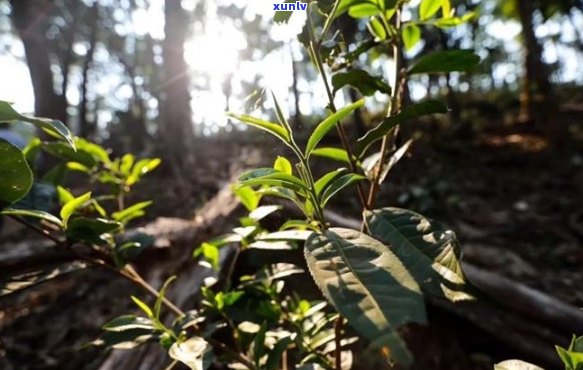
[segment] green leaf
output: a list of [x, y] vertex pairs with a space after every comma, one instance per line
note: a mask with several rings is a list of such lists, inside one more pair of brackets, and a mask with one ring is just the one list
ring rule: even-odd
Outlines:
[[0, 138], [0, 208], [4, 205], [11, 204], [23, 198], [30, 190], [33, 184], [33, 175], [24, 155], [17, 147]]
[[451, 16], [452, 15], [452, 11], [451, 4], [450, 0], [441, 0], [442, 13], [444, 18], [447, 18]]
[[177, 342], [172, 345], [168, 352], [169, 356], [173, 359], [181, 362], [192, 370], [204, 370], [209, 368], [212, 364], [213, 355], [212, 354], [212, 348], [202, 337], [194, 337], [182, 342]]
[[77, 209], [78, 209], [91, 199], [91, 192], [82, 195], [67, 202], [61, 209], [60, 214], [64, 227], [67, 228], [69, 219]]
[[273, 166], [275, 170], [285, 173], [289, 175], [292, 175], [293, 171], [293, 167], [291, 163], [284, 157], [278, 156]]
[[369, 30], [373, 36], [375, 36], [378, 41], [383, 41], [387, 39], [387, 32], [381, 21], [376, 17], [372, 17], [369, 22], [368, 25]]
[[24, 149], [22, 149], [22, 152], [26, 158], [27, 162], [32, 166], [33, 166], [37, 159], [41, 148], [42, 141], [37, 137], [33, 137], [28, 143]]
[[568, 349], [568, 350], [563, 348], [559, 346], [555, 346], [557, 352], [562, 362], [565, 364], [566, 370], [579, 370], [583, 369], [583, 337], [579, 337], [573, 336], [572, 340]]
[[106, 149], [94, 143], [88, 141], [81, 138], [75, 138], [75, 144], [77, 149], [89, 153], [95, 160], [107, 165], [111, 164], [111, 160], [108, 153]]
[[320, 195], [324, 189], [325, 190], [330, 184], [330, 183], [341, 175], [346, 172], [346, 169], [342, 168], [328, 173], [321, 177], [315, 184], [315, 186], [316, 194]]
[[408, 323], [426, 323], [426, 316], [424, 302], [419, 286], [398, 258], [382, 243], [358, 231], [338, 228], [326, 230], [323, 234], [313, 233], [305, 243], [305, 255], [311, 274], [327, 299], [358, 333], [371, 341], [374, 347], [390, 346], [391, 354], [398, 363], [408, 367], [412, 362], [411, 354], [396, 330], [401, 326]]
[[370, 3], [362, 3], [364, 4], [359, 4], [352, 6], [348, 9], [348, 13], [351, 17], [356, 18], [364, 18], [374, 16], [381, 13], [381, 9], [376, 4]]
[[6, 209], [2, 211], [1, 210], [0, 214], [27, 217], [32, 217], [44, 220], [60, 227], [64, 226], [58, 218], [51, 214], [47, 212], [36, 210], [14, 209]]
[[94, 244], [101, 244], [105, 241], [104, 234], [108, 234], [118, 230], [123, 226], [119, 223], [114, 221], [97, 218], [74, 217], [76, 218], [71, 219], [67, 227], [67, 236], [71, 238], [85, 241]]
[[474, 299], [466, 292], [467, 288], [464, 275], [461, 266], [461, 249], [454, 233], [446, 230], [421, 215], [411, 211], [395, 208], [387, 208], [373, 211], [365, 211], [365, 221], [371, 236], [389, 246], [392, 252], [397, 255], [423, 289], [429, 293], [455, 301]]
[[119, 212], [114, 212], [112, 215], [113, 219], [119, 222], [126, 224], [130, 221], [136, 218], [141, 217], [145, 215], [144, 209], [150, 206], [154, 202], [150, 201], [144, 201], [146, 202], [141, 202], [133, 205]]
[[337, 161], [346, 163], [350, 163], [348, 153], [344, 149], [329, 147], [325, 147], [321, 148], [317, 148], [312, 151], [312, 155], [318, 156], [331, 159]]
[[248, 187], [234, 187], [233, 190], [234, 193], [247, 210], [251, 212], [257, 208], [261, 198], [252, 188]]
[[250, 212], [248, 217], [255, 221], [260, 221], [271, 214], [283, 208], [280, 206], [274, 205], [270, 205], [268, 206], [264, 206], [257, 208], [251, 212]]
[[57, 193], [59, 198], [60, 204], [64, 204], [63, 205], [72, 200], [75, 198], [73, 194], [71, 192], [64, 188], [59, 185], [57, 187]]
[[428, 74], [437, 73], [462, 72], [470, 71], [480, 63], [480, 57], [470, 50], [448, 50], [446, 51], [439, 51], [423, 56], [408, 69], [408, 75], [428, 73]]
[[427, 20], [428, 19], [435, 15], [442, 5], [441, 0], [422, 0], [422, 1], [419, 7], [419, 16], [421, 21]]
[[404, 26], [403, 30], [402, 35], [403, 42], [406, 50], [409, 51], [417, 45], [421, 38], [421, 30], [416, 24], [409, 23]]
[[310, 137], [307, 145], [305, 153], [306, 157], [309, 157], [311, 153], [328, 132], [335, 127], [338, 122], [350, 114], [355, 110], [363, 106], [365, 100], [360, 100], [343, 108], [328, 117], [318, 125]]
[[579, 352], [583, 352], [583, 336], [579, 337], [578, 337], [575, 335], [573, 335], [572, 340], [569, 347], [569, 351]]
[[130, 329], [122, 331], [107, 331], [101, 335], [100, 340], [96, 341], [97, 344], [116, 349], [133, 349], [153, 339], [154, 337], [154, 331], [150, 329]]
[[154, 325], [152, 320], [143, 317], [139, 317], [132, 315], [123, 315], [112, 320], [102, 326], [102, 329], [106, 331], [119, 332], [136, 329], [154, 330]]
[[121, 173], [127, 177], [131, 175], [130, 171], [135, 162], [135, 158], [134, 155], [128, 153], [124, 155], [121, 159], [120, 166], [119, 168]]
[[306, 184], [300, 179], [294, 176], [269, 168], [261, 168], [259, 169], [251, 170], [242, 175], [239, 179], [241, 186], [249, 186], [266, 185], [281, 186], [296, 191], [308, 190]]
[[321, 200], [322, 204], [322, 207], [325, 207], [328, 202], [338, 193], [347, 187], [358, 181], [366, 180], [366, 177], [356, 174], [351, 173], [342, 176], [334, 181], [330, 186], [326, 188], [322, 194]]
[[471, 21], [476, 18], [476, 14], [473, 12], [469, 12], [460, 17], [455, 17], [445, 18], [439, 19], [433, 22], [435, 26], [443, 29], [447, 29], [458, 26], [467, 22]]
[[423, 115], [428, 115], [438, 113], [447, 113], [447, 108], [443, 103], [435, 101], [427, 101], [407, 106], [399, 113], [384, 120], [377, 126], [371, 130], [364, 136], [357, 141], [357, 157], [362, 158], [368, 148], [375, 142], [383, 138], [387, 134], [396, 126]]
[[49, 134], [67, 141], [71, 147], [75, 147], [72, 134], [69, 130], [61, 121], [43, 118], [37, 118], [21, 115], [12, 108], [11, 104], [4, 101], [0, 101], [0, 122], [4, 122], [21, 121], [28, 122], [42, 129]]
[[253, 358], [255, 359], [255, 363], [258, 365], [260, 364], [260, 360], [265, 353], [265, 335], [268, 327], [266, 323], [263, 323], [260, 330], [255, 336], [253, 343]]
[[92, 168], [96, 165], [96, 161], [91, 154], [81, 150], [77, 150], [66, 144], [62, 142], [46, 142], [41, 145], [41, 149], [46, 152], [58, 158], [68, 161], [77, 162], [88, 168]]
[[220, 267], [220, 254], [218, 246], [211, 243], [203, 242], [200, 247], [196, 249], [194, 253], [194, 257], [199, 257], [201, 254], [209, 262], [215, 271], [219, 271]]
[[361, 4], [372, 4], [372, 0], [340, 0], [340, 2], [337, 10], [335, 14], [334, 14], [329, 15], [335, 18], [339, 16], [347, 11], [352, 7]]
[[494, 370], [545, 370], [535, 365], [523, 361], [517, 360], [508, 360], [494, 365]]
[[279, 340], [269, 352], [267, 360], [265, 364], [265, 370], [276, 370], [280, 369], [280, 365], [282, 360], [282, 356], [287, 348], [294, 341], [290, 337], [286, 337]]
[[154, 317], [153, 311], [151, 309], [146, 303], [142, 301], [138, 298], [132, 295], [131, 298], [134, 303], [149, 317]]
[[126, 185], [130, 186], [135, 184], [141, 177], [151, 172], [158, 167], [161, 163], [161, 159], [157, 158], [149, 158], [147, 159], [143, 159], [137, 162], [132, 169], [130, 174], [126, 181]]
[[235, 119], [242, 121], [242, 122], [260, 129], [265, 131], [275, 136], [287, 145], [289, 146], [291, 141], [289, 134], [285, 128], [277, 124], [258, 119], [247, 115], [238, 115], [230, 113], [229, 112], [228, 116]]
[[256, 240], [267, 241], [304, 241], [311, 235], [312, 231], [294, 230], [290, 230], [286, 231], [275, 232], [271, 233], [257, 236]]
[[391, 93], [391, 87], [380, 78], [371, 76], [369, 73], [363, 70], [354, 69], [347, 72], [334, 74], [332, 78], [332, 83], [335, 93], [343, 87], [348, 85], [354, 87], [363, 95], [368, 96], [372, 95], [378, 91], [390, 95]]
[[177, 277], [175, 276], [171, 276], [171, 277], [167, 279], [160, 290], [154, 306], [154, 315], [158, 320], [160, 317], [160, 315], [163, 302], [167, 290], [169, 286]]

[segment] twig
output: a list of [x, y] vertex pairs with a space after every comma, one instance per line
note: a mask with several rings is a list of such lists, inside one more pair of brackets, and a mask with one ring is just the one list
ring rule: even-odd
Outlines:
[[[401, 14], [400, 6], [394, 15], [395, 21], [396, 36], [393, 42], [393, 58], [395, 66], [395, 83], [392, 90], [391, 98], [391, 102], [387, 116], [389, 117], [399, 112], [401, 108], [400, 99], [401, 94], [400, 90], [404, 88], [404, 82], [405, 76], [402, 72], [400, 66], [401, 63], [399, 49], [400, 45], [398, 36], [401, 26], [401, 22], [400, 18]], [[381, 155], [379, 161], [379, 169], [374, 175], [370, 189], [366, 205], [366, 209], [373, 209], [375, 203], [378, 191], [380, 188], [381, 177], [383, 164], [389, 150], [389, 141], [391, 134], [389, 131], [383, 138], [380, 151]], [[392, 137], [395, 138], [398, 131], [398, 126], [393, 132]]]
[[33, 224], [21, 217], [13, 215], [9, 215], [8, 218], [9, 217], [17, 222], [30, 229], [42, 236], [49, 239], [57, 244], [58, 246], [63, 247], [65, 246], [65, 243], [54, 236], [47, 231]]

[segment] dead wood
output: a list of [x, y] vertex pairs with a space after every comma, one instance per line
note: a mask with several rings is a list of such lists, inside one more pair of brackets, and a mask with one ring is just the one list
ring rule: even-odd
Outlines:
[[[463, 266], [469, 280], [493, 299], [454, 304], [430, 297], [428, 303], [430, 312], [442, 312], [454, 317], [457, 325], [472, 327], [476, 335], [488, 335], [497, 340], [508, 352], [550, 368], [558, 368], [557, 358], [554, 351], [554, 344], [565, 344], [573, 333], [583, 333], [583, 312], [549, 295], [497, 274], [490, 272], [465, 262]], [[229, 231], [236, 223], [237, 217], [243, 214], [227, 186], [200, 210], [193, 220], [161, 218], [133, 232], [143, 232], [155, 238], [153, 251], [138, 260], [137, 268], [155, 288], [161, 286], [166, 278], [173, 274], [178, 276], [168, 293], [169, 298], [181, 308], [193, 307], [197, 293], [204, 279], [213, 274], [207, 268], [196, 265], [192, 258], [192, 251], [200, 242]], [[136, 350], [111, 352], [98, 369], [103, 370], [115, 369], [144, 370], [163, 368], [168, 364], [167, 355], [156, 345], [148, 345]], [[35, 257], [38, 264], [47, 259], [53, 262], [59, 258], [69, 259], [56, 250], [52, 256], [45, 246], [41, 248], [36, 247], [24, 248], [19, 252], [0, 255], [0, 266], [22, 266], [23, 262]], [[360, 221], [330, 211], [326, 217], [332, 224], [344, 227], [360, 228]], [[221, 257], [223, 264], [228, 260], [230, 249], [224, 249]], [[284, 204], [284, 214], [293, 214], [292, 209]], [[416, 353], [422, 360], [424, 353]], [[489, 348], [484, 348], [482, 353], [488, 353]], [[473, 258], [481, 258], [478, 252]]]

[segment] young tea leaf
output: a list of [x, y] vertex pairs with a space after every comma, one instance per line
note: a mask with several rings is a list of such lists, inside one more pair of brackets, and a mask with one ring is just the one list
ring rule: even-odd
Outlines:
[[403, 123], [420, 116], [438, 113], [447, 113], [447, 108], [443, 103], [435, 101], [426, 101], [424, 102], [407, 106], [398, 114], [390, 117], [382, 121], [378, 126], [371, 130], [364, 136], [357, 141], [357, 153], [358, 158], [362, 158], [368, 148], [375, 142], [381, 139], [396, 126]]
[[154, 317], [153, 311], [151, 309], [146, 303], [142, 301], [138, 298], [132, 295], [131, 298], [134, 303], [149, 317]]
[[250, 187], [232, 187], [234, 193], [240, 201], [245, 207], [250, 212], [254, 210], [258, 207], [261, 197], [261, 196]]
[[284, 143], [289, 146], [291, 139], [288, 132], [284, 127], [277, 124], [258, 119], [247, 115], [238, 115], [230, 113], [229, 112], [228, 116], [237, 120], [265, 131], [273, 135], [278, 138]]
[[291, 163], [284, 157], [278, 156], [273, 166], [275, 170], [285, 173], [289, 175], [292, 175], [293, 171], [293, 167]]
[[417, 45], [421, 38], [421, 29], [416, 25], [411, 23], [407, 23], [403, 28], [402, 37], [405, 48], [408, 52], [412, 49]]
[[377, 15], [382, 11], [378, 5], [370, 2], [359, 4], [351, 6], [348, 10], [349, 15], [354, 18], [365, 18]]
[[323, 148], [317, 148], [312, 151], [312, 155], [316, 155], [317, 156], [326, 158], [345, 163], [350, 163], [349, 157], [347, 152], [343, 149], [330, 147], [325, 147]]
[[342, 168], [328, 173], [321, 177], [315, 184], [315, 186], [316, 194], [321, 195], [322, 191], [326, 189], [331, 182], [347, 171], [346, 169]]
[[91, 199], [91, 192], [82, 195], [69, 201], [65, 204], [63, 206], [60, 212], [60, 214], [64, 227], [67, 228], [69, 219], [77, 209], [78, 209]]
[[419, 7], [419, 17], [421, 21], [424, 21], [430, 18], [436, 14], [441, 7], [442, 5], [442, 0], [422, 0]]
[[323, 191], [321, 199], [322, 207], [325, 207], [328, 202], [338, 193], [349, 186], [358, 181], [366, 180], [366, 177], [356, 174], [350, 174], [344, 175], [337, 179], [328, 187]]
[[345, 86], [349, 85], [357, 89], [362, 95], [367, 96], [372, 95], [378, 91], [390, 95], [391, 93], [391, 87], [378, 77], [374, 77], [364, 70], [355, 69], [347, 72], [343, 72], [333, 75], [332, 80], [332, 84], [334, 88], [334, 92], [336, 92]]
[[426, 74], [457, 72], [466, 72], [471, 70], [477, 66], [480, 62], [480, 57], [470, 50], [447, 50], [445, 51], [439, 51], [423, 56], [408, 69], [408, 75], [421, 74], [428, 73]]
[[360, 100], [343, 108], [339, 110], [335, 113], [331, 115], [319, 124], [309, 138], [305, 153], [305, 157], [309, 157], [311, 153], [328, 132], [335, 127], [338, 122], [350, 114], [355, 110], [363, 106], [365, 100]]
[[175, 276], [171, 276], [171, 277], [167, 279], [160, 290], [154, 306], [154, 317], [158, 318], [159, 320], [160, 316], [162, 306], [166, 293], [167, 290], [169, 286], [177, 277]]
[[141, 202], [131, 206], [119, 212], [114, 212], [112, 215], [113, 219], [119, 222], [126, 224], [130, 221], [136, 218], [141, 217], [145, 215], [144, 209], [150, 206], [154, 202], [150, 201], [144, 201], [146, 202]]

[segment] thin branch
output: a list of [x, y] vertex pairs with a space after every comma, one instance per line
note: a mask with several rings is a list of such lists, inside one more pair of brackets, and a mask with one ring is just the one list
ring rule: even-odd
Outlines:
[[[398, 113], [401, 108], [401, 94], [400, 90], [404, 88], [404, 81], [406, 77], [401, 71], [400, 64], [401, 66], [400, 54], [399, 50], [400, 46], [398, 34], [401, 27], [401, 10], [399, 6], [394, 16], [395, 20], [396, 35], [393, 44], [393, 58], [395, 66], [395, 82], [392, 90], [390, 107], [389, 107], [387, 116], [389, 117]], [[370, 189], [366, 205], [366, 209], [373, 209], [375, 203], [378, 191], [380, 189], [381, 181], [382, 168], [389, 150], [390, 145], [389, 141], [391, 137], [395, 138], [398, 131], [398, 126], [394, 131], [387, 133], [383, 138], [380, 151], [379, 168], [374, 175]]]

